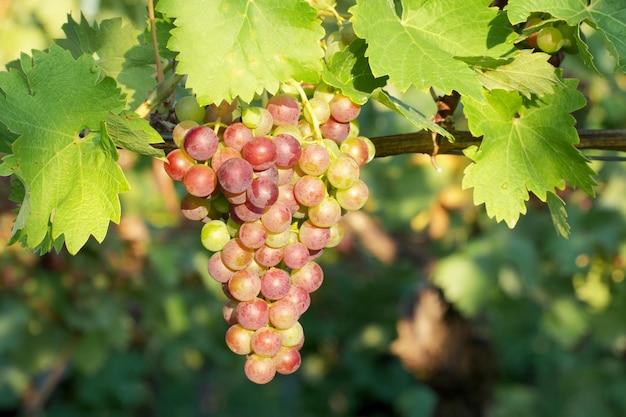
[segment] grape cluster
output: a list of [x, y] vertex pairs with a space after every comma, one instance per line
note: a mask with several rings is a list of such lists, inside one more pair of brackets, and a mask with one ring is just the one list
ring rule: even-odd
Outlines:
[[181, 211], [186, 218], [203, 222], [200, 241], [211, 253], [207, 272], [219, 283], [229, 300], [223, 308], [224, 318], [230, 326], [225, 336], [227, 346], [235, 353], [246, 356], [244, 371], [249, 380], [261, 384], [271, 381], [276, 373], [289, 374], [299, 369], [304, 335], [299, 319], [311, 304], [310, 294], [321, 286], [324, 274], [316, 260], [325, 248], [336, 246], [344, 236], [339, 220], [346, 211], [361, 209], [368, 197], [368, 187], [360, 178], [360, 168], [374, 157], [374, 148], [371, 140], [358, 135], [357, 117], [361, 108], [344, 95], [325, 86], [286, 85], [278, 94], [266, 98], [258, 106], [234, 102], [200, 108], [192, 95], [180, 100], [175, 108], [178, 122], [173, 131], [173, 139], [178, 148], [168, 153], [165, 170], [172, 179], [182, 182], [187, 193], [181, 201]]

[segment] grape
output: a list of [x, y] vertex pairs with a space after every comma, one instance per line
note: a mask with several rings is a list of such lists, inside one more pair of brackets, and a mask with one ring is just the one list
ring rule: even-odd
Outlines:
[[261, 279], [254, 273], [247, 269], [237, 271], [228, 282], [228, 289], [233, 298], [239, 301], [250, 301], [255, 299], [259, 294], [261, 290]]
[[319, 123], [325, 123], [330, 117], [331, 111], [329, 103], [325, 99], [318, 97], [312, 97], [308, 102], [308, 106], [304, 110], [304, 116], [306, 120], [310, 123], [314, 123], [313, 115], [315, 116], [315, 120]]
[[199, 125], [198, 123], [192, 120], [183, 120], [177, 124], [174, 128], [172, 132], [172, 137], [174, 142], [177, 147], [181, 148], [186, 134], [190, 129]]
[[275, 161], [277, 166], [283, 168], [289, 168], [294, 166], [299, 160], [301, 153], [301, 148], [300, 144], [295, 137], [289, 134], [281, 134], [274, 137], [273, 140], [276, 150], [276, 159]]
[[241, 355], [246, 355], [252, 352], [251, 341], [254, 332], [238, 324], [233, 324], [227, 331], [225, 337], [226, 343], [230, 350], [236, 354]]
[[249, 163], [255, 171], [261, 171], [269, 168], [276, 163], [276, 148], [272, 140], [264, 136], [257, 136], [252, 138], [252, 140], [245, 144], [242, 149], [242, 155], [245, 160], [249, 162]]
[[330, 112], [333, 119], [341, 123], [347, 123], [352, 120], [356, 119], [360, 112], [361, 107], [357, 104], [353, 102], [350, 98], [344, 95], [340, 94], [336, 94], [330, 102], [329, 104], [330, 108]]
[[244, 145], [251, 140], [253, 136], [252, 131], [241, 122], [237, 122], [230, 125], [226, 128], [223, 134], [223, 140], [225, 145], [240, 152]]
[[217, 252], [223, 249], [226, 244], [231, 240], [231, 238], [226, 225], [222, 220], [211, 220], [203, 225], [201, 232], [201, 241], [203, 246], [208, 250], [212, 252]]
[[184, 217], [190, 220], [198, 221], [202, 220], [207, 217], [211, 208], [211, 201], [205, 198], [196, 197], [190, 194], [186, 194], [181, 201], [181, 211]]
[[330, 232], [329, 228], [315, 226], [309, 219], [303, 222], [300, 227], [299, 238], [300, 242], [304, 244], [308, 249], [312, 250], [316, 250], [323, 249], [330, 240]]
[[539, 48], [545, 52], [550, 54], [558, 52], [561, 48], [563, 44], [563, 37], [561, 32], [556, 28], [552, 26], [547, 26], [538, 31], [536, 42]]
[[258, 384], [265, 384], [271, 381], [274, 377], [276, 373], [276, 366], [272, 357], [264, 357], [256, 354], [252, 354], [247, 357], [244, 367], [244, 372], [247, 378], [251, 381]]
[[185, 173], [183, 179], [184, 186], [188, 193], [197, 197], [206, 197], [213, 193], [217, 184], [217, 178], [212, 168], [206, 165], [198, 164], [190, 167]]
[[347, 138], [350, 132], [350, 123], [345, 123], [339, 122], [331, 117], [324, 123], [320, 125], [320, 130], [324, 137], [332, 140], [336, 142], [341, 142]]
[[296, 98], [287, 94], [277, 94], [269, 99], [266, 106], [267, 109], [272, 116], [274, 125], [295, 125], [299, 119], [300, 113], [300, 104]]
[[176, 181], [182, 181], [184, 176], [188, 169], [195, 165], [194, 160], [187, 155], [182, 149], [176, 149], [168, 153], [167, 158], [168, 162], [164, 164], [164, 168], [169, 177]]
[[260, 298], [256, 298], [250, 301], [241, 302], [237, 305], [236, 312], [237, 322], [243, 327], [250, 330], [256, 330], [268, 324], [269, 320], [269, 306], [266, 301]]
[[272, 325], [278, 329], [287, 329], [293, 326], [297, 321], [300, 316], [297, 308], [294, 303], [284, 298], [276, 301], [270, 306], [269, 313], [269, 320]]
[[323, 174], [327, 169], [330, 163], [330, 156], [325, 147], [317, 144], [310, 144], [305, 146], [302, 150], [298, 163], [303, 172], [309, 175], [316, 176]]
[[260, 278], [261, 284], [260, 291], [265, 298], [272, 300], [280, 300], [288, 294], [291, 286], [291, 282], [289, 274], [285, 271], [281, 269], [277, 269], [273, 268], [266, 271]]
[[184, 137], [183, 146], [188, 155], [192, 158], [199, 161], [205, 161], [211, 158], [217, 149], [219, 140], [212, 128], [202, 125], [189, 129]]
[[271, 179], [264, 177], [255, 177], [252, 182], [246, 193], [247, 201], [253, 206], [260, 209], [264, 209], [274, 204], [278, 198], [278, 186]]
[[250, 249], [245, 247], [237, 237], [227, 242], [222, 249], [221, 255], [221, 259], [225, 266], [236, 271], [244, 269], [250, 264], [254, 256], [254, 252]]
[[299, 242], [294, 242], [289, 244], [284, 248], [283, 253], [283, 260], [285, 264], [288, 268], [294, 269], [298, 269], [303, 267], [308, 261], [310, 256], [309, 249], [303, 244]]
[[337, 200], [344, 209], [349, 210], [358, 210], [363, 207], [363, 206], [367, 200], [369, 193], [368, 187], [362, 180], [358, 180], [356, 184], [349, 188], [337, 190], [336, 197]]
[[222, 163], [222, 164], [217, 172], [217, 177], [221, 187], [224, 190], [231, 193], [236, 194], [246, 191], [251, 184], [253, 179], [253, 168], [245, 159], [239, 158], [231, 158]]
[[[344, 234], [340, 221], [345, 210], [356, 210], [364, 205], [370, 191], [360, 177], [360, 168], [374, 157], [375, 151], [372, 141], [358, 135], [359, 129], [356, 120], [361, 108], [340, 91], [326, 85], [303, 87], [309, 101], [303, 106], [299, 98], [303, 90], [285, 84], [279, 93], [269, 98], [263, 108], [242, 103], [241, 120], [232, 121], [237, 102], [208, 105], [202, 120], [186, 119], [177, 124], [173, 133], [177, 149], [168, 154], [165, 170], [173, 180], [182, 181], [187, 193], [181, 201], [181, 211], [186, 218], [204, 222], [200, 234], [201, 243], [211, 254], [207, 266], [209, 275], [219, 283], [227, 299], [222, 308], [223, 319], [230, 325], [225, 334], [226, 346], [236, 354], [247, 356], [243, 370], [250, 381], [261, 384], [269, 382], [277, 373], [288, 374], [295, 372], [301, 365], [300, 349], [304, 342], [304, 334], [299, 319], [311, 304], [311, 294], [320, 287], [324, 279], [322, 268], [316, 261], [326, 247], [338, 246]], [[193, 101], [188, 99], [177, 105], [179, 112]]]
[[176, 116], [179, 121], [191, 120], [199, 124], [203, 122], [205, 114], [205, 109], [199, 105], [195, 97], [193, 96], [185, 96], [178, 100], [175, 107], [175, 112]]
[[292, 271], [291, 278], [293, 285], [297, 285], [303, 288], [308, 292], [311, 293], [317, 290], [322, 284], [324, 275], [322, 269], [319, 264], [313, 261], [307, 261], [305, 265], [302, 268]]
[[270, 327], [261, 327], [254, 332], [251, 338], [251, 346], [254, 353], [266, 357], [272, 357], [277, 354], [282, 346], [282, 336], [277, 329]]

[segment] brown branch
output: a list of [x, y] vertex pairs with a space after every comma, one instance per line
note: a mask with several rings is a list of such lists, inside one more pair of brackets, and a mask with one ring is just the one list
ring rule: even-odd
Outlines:
[[[381, 157], [412, 153], [433, 154], [433, 145], [431, 132], [421, 131], [412, 133], [392, 135], [372, 138], [376, 148], [376, 156]], [[620, 130], [578, 130], [580, 142], [574, 146], [582, 150], [603, 150], [626, 151], [626, 129]], [[464, 149], [473, 145], [481, 145], [481, 138], [474, 137], [467, 131], [450, 132], [455, 136], [455, 142], [439, 139], [437, 154], [450, 154], [459, 153]]]

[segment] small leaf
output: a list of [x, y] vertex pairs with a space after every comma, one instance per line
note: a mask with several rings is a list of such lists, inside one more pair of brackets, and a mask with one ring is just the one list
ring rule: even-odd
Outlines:
[[114, 142], [116, 146], [144, 155], [161, 159], [165, 158], [164, 151], [151, 146], [151, 144], [163, 142], [163, 138], [146, 120], [139, 117], [134, 112], [125, 112], [119, 116], [110, 112], [102, 126], [103, 136], [107, 136]]

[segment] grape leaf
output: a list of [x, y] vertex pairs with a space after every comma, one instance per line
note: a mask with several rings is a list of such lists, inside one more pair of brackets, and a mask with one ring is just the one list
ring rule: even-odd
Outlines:
[[[13, 174], [22, 182], [24, 189], [18, 215], [13, 228], [11, 243], [20, 241], [30, 248], [47, 252], [54, 246], [58, 249], [63, 235], [68, 252], [75, 254], [92, 234], [98, 241], [104, 240], [110, 220], [118, 222], [120, 217], [119, 193], [129, 188], [122, 172], [97, 132], [110, 111], [120, 112], [125, 104], [113, 79], [103, 78], [94, 68], [94, 59], [85, 55], [76, 60], [65, 50], [53, 44], [48, 52], [34, 51], [32, 58], [24, 54], [21, 58], [21, 71], [0, 72], [0, 120], [12, 133], [20, 135], [12, 144], [12, 153], [4, 157], [0, 166], [0, 175], [7, 176]], [[85, 131], [91, 132], [82, 137]]]
[[[391, 82], [404, 92], [412, 85], [421, 90], [434, 86], [446, 93], [456, 90], [461, 94], [471, 96], [478, 100], [482, 99], [481, 84], [477, 73], [464, 62], [453, 57], [457, 56], [468, 57], [479, 56], [500, 57], [514, 49], [512, 42], [515, 36], [504, 14], [493, 8], [488, 7], [490, 0], [457, 0], [421, 2], [403, 2], [402, 18], [397, 16], [392, 2], [384, 0], [360, 0], [351, 9], [353, 26], [357, 35], [367, 41], [368, 47], [366, 53], [373, 73], [377, 76], [388, 74]], [[471, 15], [471, 25], [467, 20]]]
[[575, 120], [568, 113], [584, 106], [585, 100], [582, 94], [576, 90], [576, 80], [564, 80], [565, 85], [554, 94], [547, 95], [540, 99], [528, 100], [516, 92], [497, 90], [485, 94], [487, 102], [483, 103], [468, 97], [462, 98], [470, 129], [475, 136], [484, 136], [479, 148], [469, 147], [464, 153], [475, 162], [467, 167], [463, 181], [463, 188], [474, 188], [474, 204], [485, 203], [487, 214], [499, 221], [504, 220], [510, 228], [515, 225], [520, 215], [526, 212], [525, 202], [529, 197], [529, 192], [534, 193], [541, 201], [546, 201], [548, 192], [554, 193], [554, 189], [563, 189], [566, 182], [593, 195], [593, 172], [586, 160], [573, 145], [579, 140], [574, 125]]
[[[535, 94], [540, 96], [552, 93], [554, 87], [560, 84], [560, 80], [556, 75], [555, 67], [547, 62], [550, 56], [544, 53], [534, 53], [529, 50], [520, 50], [511, 56], [512, 58], [503, 62], [502, 65], [495, 66], [491, 64], [483, 65], [482, 62], [468, 61], [468, 64], [477, 71], [479, 79], [485, 88], [489, 90], [497, 89], [501, 89], [509, 91], [517, 91], [529, 99]], [[457, 58], [463, 60], [465, 58]]]
[[154, 148], [150, 144], [163, 142], [163, 138], [155, 129], [151, 127], [148, 121], [139, 117], [135, 113], [129, 112], [124, 112], [121, 116], [111, 112], [102, 123], [101, 131], [103, 136], [109, 137], [114, 145], [134, 152], [140, 154], [165, 160], [164, 150]]
[[[510, 21], [514, 24], [525, 22], [532, 12], [544, 12], [549, 13], [555, 18], [565, 20], [569, 25], [574, 26], [584, 21], [597, 30], [602, 37], [609, 51], [616, 60], [615, 71], [623, 71], [626, 67], [626, 3], [622, 0], [593, 0], [589, 2], [577, 0], [510, 0], [506, 8]], [[582, 41], [578, 40], [580, 48]], [[593, 68], [593, 63], [587, 63]]]
[[154, 76], [154, 55], [150, 45], [143, 43], [143, 32], [134, 28], [128, 24], [123, 26], [121, 18], [108, 19], [90, 26], [83, 15], [79, 24], [68, 15], [68, 22], [62, 26], [67, 38], [55, 40], [57, 44], [70, 51], [76, 59], [83, 54], [88, 54], [93, 56], [104, 75], [114, 78], [122, 90], [127, 96], [127, 109], [133, 109], [141, 104], [149, 92], [155, 88], [156, 84]]
[[377, 88], [385, 86], [387, 77], [385, 76], [376, 78], [372, 75], [368, 60], [364, 54], [367, 46], [364, 40], [360, 39], [356, 39], [347, 47], [331, 56], [328, 64], [324, 69], [322, 77], [326, 83], [339, 89], [354, 102], [362, 105], [366, 103], [372, 91]]
[[272, 0], [231, 0], [211, 1], [191, 0], [184, 2], [173, 0], [161, 0], [156, 8], [168, 17], [175, 18], [175, 27], [167, 47], [178, 52], [177, 72], [188, 75], [186, 86], [194, 92], [201, 105], [224, 101], [233, 101], [237, 96], [247, 103], [264, 90], [274, 93], [278, 90], [280, 83], [292, 79], [314, 83], [319, 81], [324, 53], [320, 45], [324, 32], [315, 9], [301, 0], [283, 0], [279, 2]]

